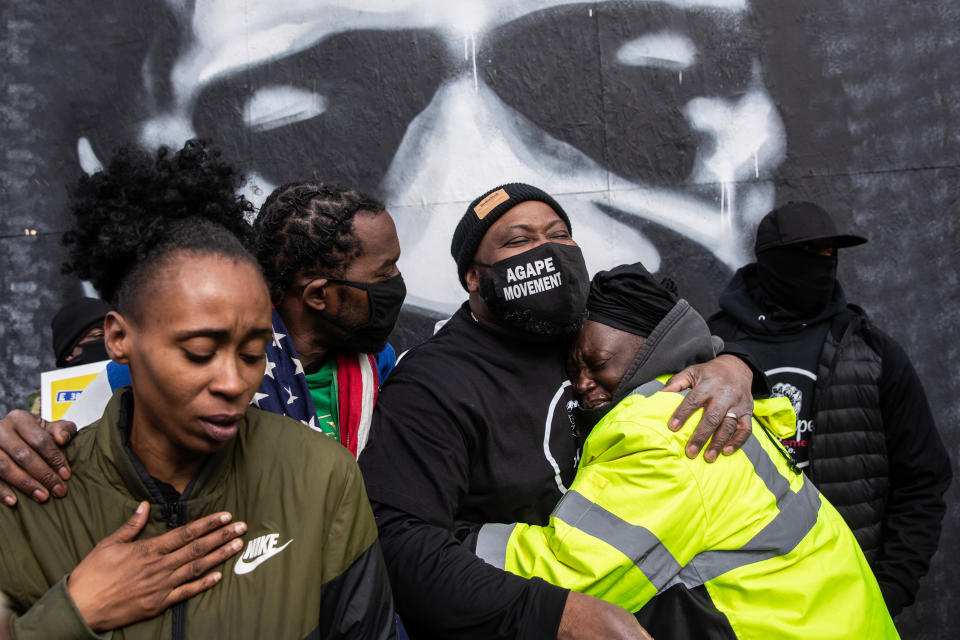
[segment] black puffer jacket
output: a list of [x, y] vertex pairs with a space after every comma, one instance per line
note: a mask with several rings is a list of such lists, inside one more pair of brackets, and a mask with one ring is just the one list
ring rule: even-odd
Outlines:
[[836, 316], [821, 351], [814, 400], [816, 432], [811, 444], [809, 476], [841, 514], [854, 533], [868, 560], [873, 563], [882, 550], [883, 537], [882, 524], [885, 516], [890, 483], [887, 446], [879, 391], [882, 371], [882, 360], [879, 352], [870, 347], [865, 338], [866, 317], [853, 313], [841, 313]]
[[[952, 479], [951, 467], [919, 379], [905, 352], [894, 340], [876, 328], [863, 310], [854, 305], [836, 304], [829, 319], [830, 328], [820, 354], [814, 403], [816, 430], [810, 446], [810, 477], [826, 497], [833, 503], [854, 532], [874, 570], [892, 616], [914, 601], [920, 578], [925, 575], [938, 544], [945, 507], [943, 496]], [[764, 316], [751, 293], [752, 265], [739, 270], [720, 300], [722, 310], [708, 321], [712, 332], [726, 340], [735, 340], [747, 350], [753, 337], [768, 337], [779, 330], [802, 331], [804, 326], [794, 323], [785, 329]], [[839, 284], [837, 302], [844, 300]]]

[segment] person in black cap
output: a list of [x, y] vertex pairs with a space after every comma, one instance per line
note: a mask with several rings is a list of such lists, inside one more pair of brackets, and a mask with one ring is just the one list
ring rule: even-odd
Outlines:
[[798, 416], [796, 433], [782, 441], [797, 463], [839, 510], [857, 537], [879, 581], [888, 608], [894, 616], [914, 601], [920, 578], [925, 575], [937, 546], [945, 507], [943, 496], [952, 479], [949, 459], [936, 428], [922, 385], [904, 350], [870, 321], [863, 309], [848, 303], [837, 277], [838, 249], [866, 243], [862, 236], [839, 233], [830, 215], [815, 203], [790, 202], [770, 212], [759, 224], [756, 241], [756, 262], [739, 269], [719, 300], [721, 310], [708, 321], [714, 334], [747, 347], [766, 372], [774, 394], [789, 397]]
[[55, 315], [51, 323], [53, 347], [56, 358], [57, 367], [66, 367], [97, 362], [109, 359], [104, 343], [103, 320], [111, 308], [107, 303], [95, 298], [84, 297], [65, 304]]
[[[565, 368], [566, 340], [584, 319], [589, 279], [583, 256], [570, 234], [570, 217], [552, 197], [532, 185], [513, 183], [492, 188], [470, 203], [453, 236], [451, 252], [469, 299], [432, 339], [408, 352], [381, 390], [368, 445], [359, 459], [378, 524], [400, 615], [412, 638], [513, 638], [538, 639], [597, 637], [643, 638], [643, 630], [627, 611], [591, 597], [504, 572], [479, 560], [473, 552], [481, 525], [490, 522], [544, 523], [574, 476], [582, 436], [569, 413], [574, 399]], [[733, 433], [738, 417], [752, 411], [751, 375], [742, 361], [728, 354], [678, 376], [697, 383], [677, 413], [679, 427], [700, 405], [707, 405], [702, 433], [693, 439], [687, 454], [693, 455], [719, 425]], [[712, 460], [725, 446], [729, 433], [718, 435], [705, 457]]]

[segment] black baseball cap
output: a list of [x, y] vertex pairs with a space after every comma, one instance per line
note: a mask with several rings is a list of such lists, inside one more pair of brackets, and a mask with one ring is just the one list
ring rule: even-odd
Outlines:
[[826, 210], [811, 202], [798, 202], [790, 201], [769, 212], [761, 221], [758, 227], [755, 246], [755, 253], [778, 247], [816, 240], [827, 239], [833, 240], [838, 248], [856, 246], [867, 242], [867, 238], [857, 235], [839, 233], [831, 216]]

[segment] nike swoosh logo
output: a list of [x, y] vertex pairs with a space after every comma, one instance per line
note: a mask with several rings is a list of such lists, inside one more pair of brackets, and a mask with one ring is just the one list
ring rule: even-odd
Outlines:
[[292, 539], [286, 543], [279, 547], [267, 551], [251, 561], [244, 561], [242, 557], [238, 558], [234, 566], [234, 574], [241, 575], [247, 574], [253, 571], [262, 564], [285, 549], [294, 540]]

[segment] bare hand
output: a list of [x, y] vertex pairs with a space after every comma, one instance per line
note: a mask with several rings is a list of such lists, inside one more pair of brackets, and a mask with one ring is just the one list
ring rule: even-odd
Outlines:
[[219, 572], [205, 573], [234, 555], [244, 546], [240, 537], [246, 530], [246, 523], [227, 524], [231, 518], [230, 513], [219, 513], [204, 517], [155, 538], [133, 541], [146, 524], [150, 503], [142, 502], [132, 517], [112, 534], [100, 541], [70, 574], [66, 585], [82, 617], [94, 631], [112, 630], [157, 615], [178, 602], [185, 600], [214, 586], [223, 577]]
[[[690, 387], [689, 392], [671, 417], [669, 428], [676, 432], [698, 408], [704, 408], [702, 416], [686, 447], [686, 456], [695, 458], [709, 438], [710, 443], [703, 455], [707, 462], [714, 462], [721, 451], [726, 455], [732, 454], [745, 443], [751, 432], [751, 417], [753, 409], [753, 399], [751, 393], [753, 372], [744, 362], [735, 356], [724, 354], [706, 363], [689, 366], [669, 379], [663, 391], [677, 392]], [[735, 414], [736, 419], [726, 414]]]
[[623, 608], [594, 597], [577, 592], [569, 591], [557, 635], [558, 640], [653, 640], [638, 622], [634, 616]]
[[[76, 427], [72, 422], [64, 421], [48, 422], [23, 410], [14, 410], [0, 420], [0, 479], [15, 487], [38, 502], [45, 502], [51, 493], [60, 498], [66, 494], [66, 487], [63, 481], [70, 477], [70, 469], [66, 459], [59, 447], [66, 445], [76, 433]], [[0, 499], [10, 507], [16, 504], [16, 494], [5, 484], [0, 481]]]

